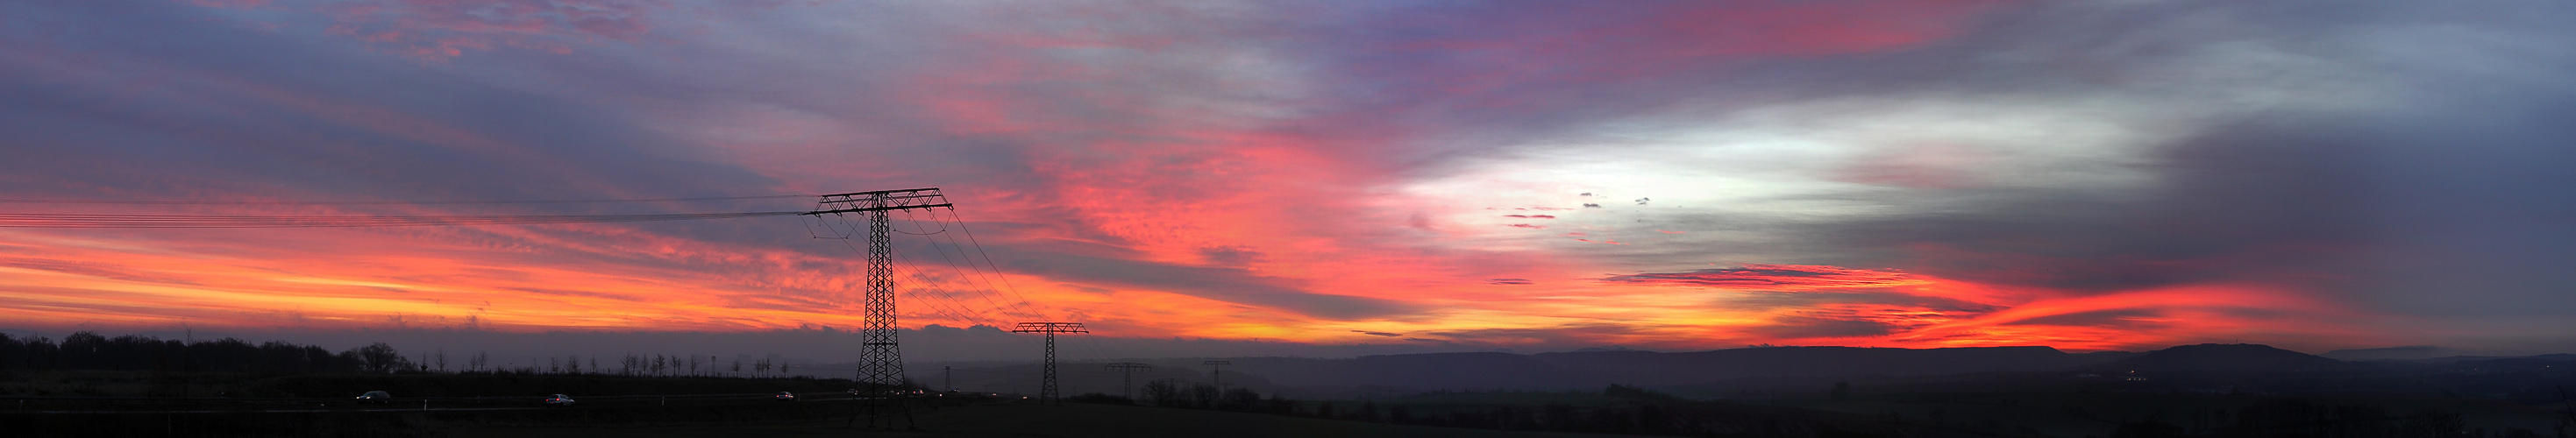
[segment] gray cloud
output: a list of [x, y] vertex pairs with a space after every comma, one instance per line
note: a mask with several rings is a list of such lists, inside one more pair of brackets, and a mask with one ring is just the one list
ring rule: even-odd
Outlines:
[[2007, 325], [2042, 325], [2129, 328], [2153, 328], [2167, 326], [2168, 324], [2139, 320], [2143, 318], [2152, 318], [2160, 315], [2160, 312], [2149, 309], [2120, 309], [2071, 313], [2036, 317], [2005, 323]]
[[1751, 331], [1766, 336], [1777, 338], [1837, 338], [1881, 336], [1893, 333], [1900, 328], [1869, 320], [1824, 318], [1801, 316], [1785, 316], [1773, 319], [1772, 324], [1755, 327]]
[[1947, 298], [1878, 291], [1783, 292], [1754, 291], [1750, 292], [1730, 292], [1715, 300], [1716, 305], [1734, 309], [1759, 310], [1795, 309], [1848, 304], [1881, 305], [1918, 308], [1935, 311], [1969, 314], [1981, 314], [2004, 309], [2004, 307], [1981, 304]]
[[1227, 302], [1285, 310], [1316, 317], [1350, 320], [1391, 317], [1416, 311], [1411, 305], [1385, 299], [1311, 292], [1298, 288], [1294, 280], [1259, 276], [1240, 269], [1172, 265], [1096, 256], [1078, 255], [1015, 247], [1014, 255], [1005, 266], [1014, 271], [1082, 282], [1170, 292]]

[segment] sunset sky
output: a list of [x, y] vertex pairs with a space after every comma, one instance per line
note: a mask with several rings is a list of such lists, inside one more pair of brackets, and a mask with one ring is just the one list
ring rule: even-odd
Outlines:
[[[2079, 352], [2241, 340], [2309, 351], [2417, 345], [2495, 352], [2576, 352], [2576, 59], [2576, 4], [2546, 1], [2177, 1], [1075, 2], [559, 0], [137, 0], [0, 2], [0, 201], [0, 212], [215, 215], [535, 215], [809, 211], [813, 198], [603, 203], [454, 202], [741, 197], [940, 187], [957, 208], [894, 214], [902, 271], [904, 327], [1083, 321], [1103, 338], [1175, 338], [1531, 352], [1598, 346], [1690, 351], [1764, 344], [1912, 347], [2046, 345]], [[671, 222], [449, 227], [225, 229], [0, 229], [0, 332], [51, 334], [189, 329], [281, 333], [416, 329], [494, 332], [737, 332], [859, 325], [862, 256], [824, 223], [786, 216]], [[193, 205], [20, 201], [202, 201]]]

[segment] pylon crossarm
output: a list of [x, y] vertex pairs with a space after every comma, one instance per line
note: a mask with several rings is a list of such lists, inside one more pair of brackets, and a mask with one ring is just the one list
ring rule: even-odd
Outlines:
[[1060, 394], [1057, 377], [1055, 335], [1059, 333], [1088, 333], [1081, 323], [1065, 322], [1023, 322], [1016, 325], [1012, 332], [1017, 333], [1041, 333], [1045, 335], [1042, 381], [1039, 398], [1042, 403], [1060, 403]]
[[1082, 323], [1064, 322], [1025, 322], [1017, 324], [1010, 332], [1017, 333], [1089, 333]]

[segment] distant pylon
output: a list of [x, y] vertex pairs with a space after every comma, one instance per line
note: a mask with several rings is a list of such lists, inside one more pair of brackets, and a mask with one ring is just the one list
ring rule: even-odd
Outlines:
[[1136, 399], [1132, 386], [1132, 376], [1131, 372], [1137, 369], [1150, 369], [1154, 367], [1148, 364], [1127, 362], [1115, 363], [1106, 365], [1105, 368], [1119, 370], [1122, 375], [1122, 395], [1132, 400]]
[[1213, 367], [1212, 378], [1220, 394], [1222, 394], [1225, 386], [1222, 384], [1221, 367], [1225, 365], [1231, 365], [1231, 361], [1219, 360], [1202, 361], [1202, 365], [1208, 365]]
[[1060, 394], [1057, 375], [1055, 337], [1056, 333], [1088, 333], [1080, 323], [1064, 322], [1019, 322], [1012, 333], [1044, 333], [1045, 339], [1042, 385], [1040, 393], [1040, 402], [1048, 404], [1060, 403]]
[[925, 188], [821, 195], [816, 210], [801, 214], [813, 216], [857, 213], [869, 222], [867, 252], [865, 304], [862, 330], [863, 347], [856, 376], [869, 397], [864, 405], [873, 428], [878, 417], [886, 417], [889, 428], [893, 425], [892, 413], [901, 412], [907, 423], [911, 422], [909, 409], [900, 401], [905, 395], [906, 378], [897, 338], [899, 328], [892, 276], [893, 251], [889, 234], [890, 222], [887, 212], [898, 210], [952, 207], [938, 188]]

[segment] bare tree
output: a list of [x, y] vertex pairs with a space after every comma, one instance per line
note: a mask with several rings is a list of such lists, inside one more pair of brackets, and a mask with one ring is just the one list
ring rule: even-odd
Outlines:
[[389, 373], [395, 370], [407, 367], [409, 361], [400, 355], [398, 351], [384, 343], [379, 342], [352, 350], [361, 363], [362, 369], [372, 373]]

